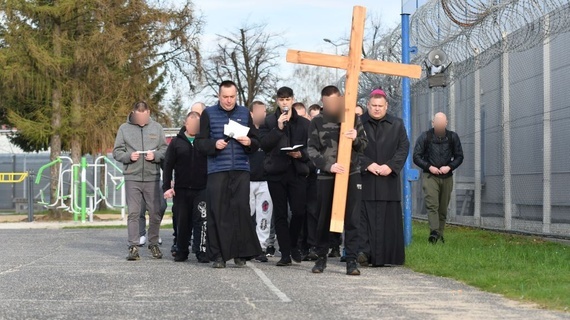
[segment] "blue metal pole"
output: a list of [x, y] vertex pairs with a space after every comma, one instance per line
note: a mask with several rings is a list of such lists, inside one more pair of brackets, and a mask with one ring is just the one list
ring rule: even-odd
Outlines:
[[[404, 196], [404, 239], [406, 247], [412, 243], [412, 197], [411, 182], [417, 179], [417, 170], [413, 170], [411, 167], [411, 161], [412, 155], [410, 154], [405, 162], [404, 171], [404, 186], [403, 190]], [[411, 126], [410, 79], [405, 76], [402, 80], [402, 115], [405, 126], [407, 130], [407, 134], [411, 145], [413, 145], [411, 138]], [[411, 51], [409, 38], [410, 34], [410, 15], [406, 13], [401, 13], [401, 23], [402, 33], [401, 37], [402, 43], [402, 63], [410, 64], [410, 55]]]

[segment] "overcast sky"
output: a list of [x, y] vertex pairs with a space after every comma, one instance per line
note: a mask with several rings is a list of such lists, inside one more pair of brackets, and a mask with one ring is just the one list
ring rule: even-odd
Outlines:
[[[194, 4], [203, 15], [206, 23], [203, 34], [202, 41], [203, 55], [207, 56], [215, 46], [216, 34], [227, 34], [238, 29], [245, 24], [267, 24], [267, 32], [282, 34], [286, 46], [281, 53], [283, 64], [282, 70], [287, 76], [292, 72], [292, 68], [285, 61], [285, 53], [287, 48], [330, 53], [335, 53], [335, 47], [323, 41], [324, 37], [334, 41], [348, 36], [352, 17], [353, 5], [360, 5], [366, 7], [368, 16], [380, 17], [385, 27], [390, 30], [396, 27], [400, 23], [401, 0], [362, 0], [358, 1], [336, 0], [290, 0], [282, 1], [260, 0], [194, 0]], [[415, 8], [416, 0], [407, 0], [404, 6], [407, 10]], [[427, 0], [419, 0], [420, 5]]]

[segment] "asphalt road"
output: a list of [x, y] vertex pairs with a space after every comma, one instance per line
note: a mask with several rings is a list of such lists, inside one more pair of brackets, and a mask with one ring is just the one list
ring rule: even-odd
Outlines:
[[207, 264], [198, 264], [194, 257], [186, 263], [175, 263], [168, 254], [171, 238], [163, 231], [165, 259], [153, 260], [147, 248], [141, 250], [141, 261], [127, 262], [126, 229], [79, 229], [57, 230], [34, 229], [10, 230], [2, 229], [0, 233], [0, 241], [3, 250], [0, 260], [0, 319], [233, 319], [394, 319], [570, 319], [570, 314], [541, 310], [532, 305], [515, 302], [493, 294], [485, 293], [452, 280], [415, 273], [405, 268], [364, 268], [360, 277], [345, 276], [345, 265], [333, 259], [324, 274], [314, 275], [309, 271], [313, 264], [307, 262], [287, 268], [274, 267], [277, 258], [271, 258], [269, 263], [248, 263], [248, 268], [234, 268], [231, 261], [226, 269], [213, 269]]

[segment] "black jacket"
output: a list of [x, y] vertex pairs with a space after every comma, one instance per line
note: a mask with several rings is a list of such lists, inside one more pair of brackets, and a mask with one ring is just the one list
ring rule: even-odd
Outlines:
[[[424, 172], [429, 173], [429, 167], [432, 166], [439, 168], [443, 166], [448, 166], [452, 169], [447, 175], [439, 175], [438, 177], [446, 178], [452, 176], [454, 170], [455, 170], [462, 164], [464, 157], [462, 147], [459, 136], [453, 131], [446, 130], [446, 135], [442, 137], [435, 136], [434, 129], [430, 129], [419, 136], [414, 147], [413, 158], [414, 163], [424, 171]], [[429, 136], [431, 136], [431, 141], [427, 141]]]
[[165, 191], [170, 189], [173, 176], [173, 170], [175, 173], [175, 188], [192, 189], [205, 189], [207, 180], [207, 157], [198, 151], [198, 150], [188, 139], [185, 134], [185, 128], [183, 127], [175, 138], [172, 139], [167, 149], [164, 163], [163, 182], [162, 190]]
[[[307, 147], [308, 133], [310, 121], [305, 118], [299, 116], [294, 108], [291, 109], [292, 115], [290, 120], [282, 131], [279, 129], [277, 120], [282, 113], [278, 107], [274, 114], [268, 115], [260, 129], [261, 143], [261, 147], [266, 154], [264, 163], [264, 167], [268, 180], [279, 180], [283, 174], [287, 173], [291, 167], [293, 168], [298, 175], [307, 176], [309, 172]], [[303, 145], [301, 150], [302, 157], [298, 159], [294, 159], [279, 149], [290, 146]]]
[[[403, 168], [409, 153], [410, 145], [404, 125], [403, 121], [399, 118], [387, 114], [383, 119], [376, 121], [366, 113], [361, 118], [362, 123], [368, 139], [368, 144], [360, 158], [362, 174], [362, 200], [369, 201], [401, 201], [402, 196], [401, 189], [401, 178], [400, 173]], [[387, 176], [377, 176], [367, 171], [367, 167], [373, 163], [380, 165], [387, 165], [393, 172]]]
[[265, 152], [261, 149], [257, 150], [259, 151], [249, 154], [250, 164], [250, 181], [266, 181], [265, 171], [264, 170], [264, 166]]

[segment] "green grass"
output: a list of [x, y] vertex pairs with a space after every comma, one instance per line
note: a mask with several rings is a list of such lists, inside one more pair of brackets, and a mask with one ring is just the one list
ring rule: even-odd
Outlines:
[[534, 302], [545, 308], [570, 311], [570, 246], [551, 242], [538, 238], [505, 234], [463, 227], [448, 227], [445, 236], [446, 244], [430, 245], [427, 240], [429, 229], [427, 224], [422, 222], [413, 222], [413, 242], [406, 251], [406, 266], [415, 271], [455, 279], [486, 291], [497, 293], [516, 300]]

